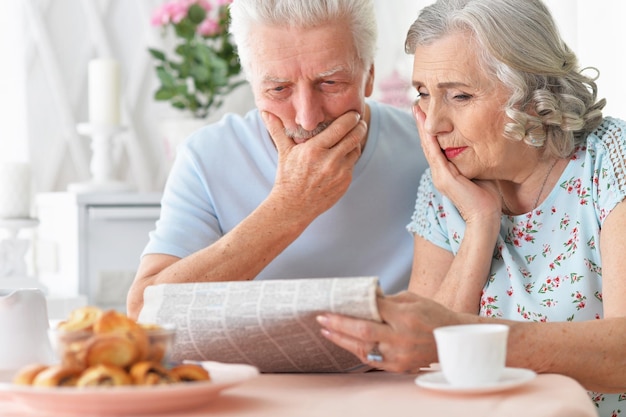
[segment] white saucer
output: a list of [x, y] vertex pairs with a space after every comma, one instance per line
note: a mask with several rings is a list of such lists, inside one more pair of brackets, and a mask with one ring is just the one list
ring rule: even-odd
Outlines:
[[419, 376], [415, 379], [415, 383], [421, 387], [434, 390], [458, 393], [487, 393], [505, 390], [520, 386], [530, 381], [536, 377], [536, 373], [532, 370], [520, 368], [505, 368], [500, 379], [495, 383], [472, 387], [461, 387], [450, 385], [445, 379], [442, 372], [430, 372]]

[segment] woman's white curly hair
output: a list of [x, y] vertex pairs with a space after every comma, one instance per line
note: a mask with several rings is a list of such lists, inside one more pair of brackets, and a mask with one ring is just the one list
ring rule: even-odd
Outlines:
[[[505, 125], [505, 136], [514, 140], [522, 140], [534, 147], [545, 146], [548, 154], [559, 157], [569, 157], [582, 140], [601, 123], [605, 99], [597, 100], [597, 87], [595, 81], [599, 73], [595, 68], [579, 69], [577, 57], [561, 38], [557, 27], [547, 7], [539, 0], [440, 0], [421, 11], [418, 18], [411, 26], [406, 37], [405, 50], [408, 54], [414, 54], [417, 45], [426, 45], [452, 32], [463, 31], [471, 35], [467, 46], [479, 50], [479, 59], [485, 71], [495, 77], [512, 93], [504, 110], [511, 121]], [[594, 74], [585, 75], [589, 70]]]

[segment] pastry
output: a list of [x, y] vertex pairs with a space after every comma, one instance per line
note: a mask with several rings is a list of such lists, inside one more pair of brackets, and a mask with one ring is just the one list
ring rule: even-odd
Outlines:
[[165, 358], [167, 353], [170, 349], [173, 341], [172, 330], [168, 330], [158, 325], [152, 324], [139, 324], [148, 332], [149, 348], [147, 357], [145, 360], [156, 362], [162, 362]]
[[102, 314], [102, 310], [96, 307], [90, 306], [86, 306], [73, 310], [70, 314], [67, 320], [60, 322], [57, 327], [58, 329], [67, 332], [84, 331], [90, 331], [95, 323]]
[[182, 364], [174, 367], [169, 370], [170, 374], [180, 381], [183, 382], [206, 381], [210, 380], [210, 375], [208, 371], [203, 367], [199, 365], [191, 364]]
[[130, 372], [132, 378], [135, 385], [154, 385], [169, 384], [179, 382], [176, 376], [169, 373], [165, 367], [156, 362], [147, 361], [143, 361], [135, 364], [131, 367]]
[[39, 373], [48, 368], [48, 365], [37, 363], [27, 365], [20, 369], [15, 375], [13, 379], [13, 383], [19, 385], [32, 385], [34, 379]]
[[84, 347], [88, 339], [86, 337], [85, 339], [71, 342], [67, 341], [59, 340], [59, 344], [63, 344], [62, 349], [60, 349], [61, 363], [66, 366], [75, 367], [85, 367], [85, 356]]
[[85, 343], [84, 350], [84, 363], [86, 367], [102, 364], [113, 365], [123, 368], [126, 368], [135, 363], [138, 353], [137, 348], [133, 342], [127, 338], [118, 334], [113, 333], [109, 334], [95, 334]]
[[76, 382], [76, 387], [95, 386], [112, 386], [131, 385], [133, 382], [129, 374], [122, 368], [111, 365], [101, 364], [85, 369]]
[[61, 365], [52, 365], [38, 373], [33, 380], [32, 386], [45, 387], [75, 386], [78, 379], [82, 371], [82, 368], [68, 367]]
[[102, 313], [100, 317], [96, 321], [93, 326], [93, 331], [95, 335], [108, 334], [115, 334], [123, 336], [132, 342], [135, 346], [137, 350], [137, 355], [133, 362], [143, 361], [148, 358], [150, 349], [148, 335], [145, 329], [131, 318], [120, 312], [113, 310], [109, 310]]
[[78, 387], [93, 386], [148, 385], [169, 384], [182, 381], [209, 380], [209, 373], [196, 365], [183, 366], [173, 372], [162, 365], [166, 353], [169, 349], [174, 338], [174, 331], [155, 324], [140, 324], [124, 314], [115, 310], [102, 310], [96, 307], [84, 307], [72, 311], [67, 319], [57, 326], [57, 343], [61, 364], [49, 367], [34, 364], [15, 375], [15, 383], [43, 386], [63, 386], [74, 385]]

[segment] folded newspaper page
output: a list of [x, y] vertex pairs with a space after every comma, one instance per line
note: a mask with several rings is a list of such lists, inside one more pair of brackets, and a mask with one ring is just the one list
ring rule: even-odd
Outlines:
[[170, 359], [176, 361], [186, 360], [213, 361], [228, 363], [244, 363], [256, 366], [260, 371], [270, 373], [362, 372], [373, 369], [362, 363], [356, 356], [328, 341], [320, 334], [320, 327], [315, 318], [322, 312], [333, 312], [381, 322], [376, 300], [379, 289], [377, 277], [343, 277], [339, 278], [327, 278], [172, 284], [163, 284], [147, 287], [144, 293], [144, 306], [139, 317], [139, 322], [175, 325], [177, 329], [176, 338]]

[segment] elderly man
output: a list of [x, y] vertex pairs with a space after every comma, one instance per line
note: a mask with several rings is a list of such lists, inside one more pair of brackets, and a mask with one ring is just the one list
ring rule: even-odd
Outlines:
[[426, 166], [414, 120], [409, 113], [369, 100], [374, 83], [374, 52], [376, 44], [376, 23], [371, 0], [235, 0], [231, 7], [231, 31], [238, 46], [241, 62], [253, 91], [257, 108], [243, 117], [231, 114], [191, 135], [179, 151], [163, 195], [161, 216], [142, 256], [139, 270], [128, 296], [128, 314], [137, 317], [143, 304], [143, 289], [153, 284], [212, 281], [378, 275], [384, 292], [393, 293], [407, 288], [412, 262], [412, 238], [405, 228], [410, 219], [420, 176]]

